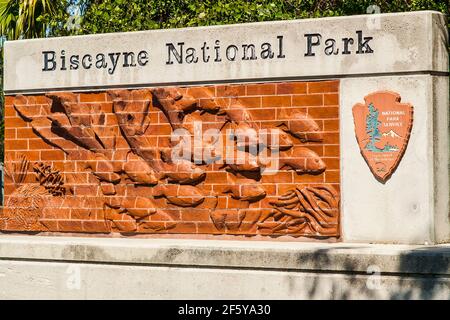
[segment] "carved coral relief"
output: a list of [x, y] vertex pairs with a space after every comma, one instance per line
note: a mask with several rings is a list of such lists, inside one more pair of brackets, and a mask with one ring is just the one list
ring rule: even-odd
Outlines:
[[[308, 147], [310, 143], [320, 143], [323, 139], [322, 127], [306, 112], [282, 110], [282, 116], [267, 124], [255, 120], [250, 109], [237, 97], [229, 98], [215, 97], [210, 89], [206, 87], [194, 90], [178, 88], [162, 88], [135, 90], [114, 90], [107, 92], [111, 109], [105, 111], [100, 104], [80, 102], [77, 93], [49, 93], [50, 111], [39, 115], [33, 114], [26, 97], [18, 96], [14, 106], [21, 118], [31, 123], [34, 133], [50, 145], [64, 152], [67, 160], [76, 162], [75, 172], [61, 172], [45, 162], [37, 162], [31, 167], [25, 157], [19, 157], [18, 161], [7, 161], [6, 171], [16, 188], [9, 198], [8, 220], [19, 221], [19, 230], [44, 230], [53, 228], [45, 223], [42, 211], [49, 201], [64, 203], [75, 200], [71, 215], [82, 215], [79, 211], [88, 210], [85, 219], [100, 216], [104, 221], [103, 229], [92, 232], [150, 233], [155, 232], [221, 233], [254, 235], [339, 236], [339, 194], [331, 185], [321, 183], [309, 186], [300, 182], [283, 195], [277, 197], [276, 184], [284, 182], [274, 179], [272, 186], [264, 182], [264, 176], [274, 171], [291, 172], [299, 177], [323, 174], [327, 167], [325, 161], [312, 149]], [[183, 132], [194, 142], [199, 133], [204, 138], [208, 129], [215, 129], [220, 136], [203, 139], [200, 144], [187, 144], [181, 139], [174, 139], [173, 133]], [[35, 184], [23, 184], [27, 171], [35, 172]], [[80, 190], [88, 185], [93, 194], [80, 195]], [[263, 153], [277, 161], [269, 163], [261, 160]], [[214, 181], [216, 175], [226, 175], [226, 181]], [[224, 146], [217, 144], [217, 140], [232, 141]], [[189, 157], [177, 157], [176, 153], [189, 154]], [[100, 208], [101, 213], [91, 213]], [[98, 200], [89, 200], [90, 195]]]
[[39, 230], [42, 226], [39, 222], [44, 202], [44, 197], [47, 193], [45, 188], [38, 184], [31, 184], [25, 183], [27, 176], [30, 172], [30, 164], [25, 155], [19, 153], [14, 157], [7, 155], [5, 158], [5, 177], [7, 182], [12, 182], [15, 187], [14, 191], [8, 198], [5, 204], [4, 214], [0, 219], [0, 227], [3, 229], [10, 227], [28, 231]]

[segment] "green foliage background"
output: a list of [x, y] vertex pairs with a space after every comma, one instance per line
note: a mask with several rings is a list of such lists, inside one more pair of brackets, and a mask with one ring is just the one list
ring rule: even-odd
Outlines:
[[[155, 29], [188, 27], [279, 20], [283, 20], [361, 14], [366, 14], [369, 6], [377, 5], [382, 13], [423, 10], [434, 10], [449, 14], [448, 4], [449, 0], [256, 0], [252, 1], [238, 0], [103, 0], [57, 0], [51, 3], [55, 6], [55, 10], [50, 13], [35, 13], [35, 26], [41, 30], [43, 25], [47, 37], [56, 36], [133, 31]], [[3, 106], [0, 110], [0, 161], [3, 161]], [[81, 21], [70, 20], [74, 7], [78, 8], [81, 16]], [[36, 32], [26, 31], [19, 38], [32, 37]], [[2, 33], [2, 40], [8, 37], [7, 31]], [[75, 28], [69, 28], [74, 22], [80, 25]], [[1, 107], [3, 105], [3, 94], [0, 98]], [[2, 71], [2, 61], [0, 61], [0, 76]]]
[[67, 31], [65, 24], [60, 21], [66, 21], [68, 17], [67, 13], [62, 12], [58, 15], [51, 15], [41, 18], [48, 22], [51, 27], [51, 35], [85, 34], [172, 28], [227, 24], [262, 21], [283, 20], [331, 16], [366, 14], [368, 6], [377, 5], [382, 13], [421, 10], [435, 10], [448, 14], [448, 0], [255, 0], [251, 1], [239, 0], [135, 0], [84, 0], [66, 1], [81, 6], [83, 16], [79, 29]]

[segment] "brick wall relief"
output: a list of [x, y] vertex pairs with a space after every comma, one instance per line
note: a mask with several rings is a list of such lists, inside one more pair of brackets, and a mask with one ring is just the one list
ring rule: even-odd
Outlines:
[[134, 234], [138, 233], [166, 233], [213, 234], [328, 237], [339, 237], [339, 152], [338, 81], [320, 81], [208, 86], [202, 87], [175, 87], [84, 93], [56, 92], [43, 95], [6, 97], [5, 134], [5, 208], [0, 219], [0, 229], [4, 231], [37, 231]]

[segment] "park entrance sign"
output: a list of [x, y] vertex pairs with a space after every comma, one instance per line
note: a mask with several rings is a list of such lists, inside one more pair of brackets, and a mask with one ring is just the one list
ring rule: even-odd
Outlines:
[[13, 41], [5, 43], [5, 207], [0, 219], [0, 230], [11, 232], [52, 232], [105, 234], [201, 237], [244, 239], [250, 237], [274, 241], [298, 238], [385, 243], [436, 243], [450, 240], [448, 163], [449, 155], [448, 111], [449, 107], [448, 38], [444, 16], [435, 12], [371, 15], [291, 21]]
[[[163, 85], [183, 85], [288, 80], [320, 79], [377, 75], [415, 74], [447, 72], [445, 31], [441, 25], [443, 18], [437, 13], [424, 12], [396, 15], [378, 15], [315, 19], [180, 29], [94, 35], [74, 37], [14, 41], [6, 43], [5, 91], [11, 93], [41, 93], [53, 90], [75, 91], [114, 88], [152, 87]], [[423, 45], [432, 41], [434, 45]]]

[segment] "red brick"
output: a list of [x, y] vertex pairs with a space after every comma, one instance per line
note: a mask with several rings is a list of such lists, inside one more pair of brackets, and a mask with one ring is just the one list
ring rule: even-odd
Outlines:
[[12, 105], [5, 105], [4, 114], [5, 117], [19, 117], [16, 110], [15, 109]]
[[[70, 211], [70, 217], [71, 219], [82, 220], [89, 220], [89, 219], [91, 215], [91, 210], [88, 208], [78, 208], [74, 207], [70, 209], [66, 209], [69, 213]], [[81, 201], [77, 204], [80, 205], [81, 205]]]
[[288, 184], [278, 183], [277, 186], [277, 195], [279, 196], [283, 195], [287, 192], [295, 189], [298, 185], [293, 183], [294, 184]]
[[188, 88], [187, 89], [187, 94], [197, 99], [202, 98], [208, 98], [215, 95], [215, 91], [214, 87], [190, 87]]
[[30, 172], [26, 174], [24, 179], [23, 183], [36, 183], [36, 177], [34, 173]]
[[258, 97], [239, 97], [239, 102], [240, 102], [247, 108], [261, 108], [262, 103], [262, 99], [259, 95]]
[[324, 94], [324, 105], [339, 105], [339, 95], [337, 94]]
[[267, 107], [271, 108], [275, 108], [290, 107], [291, 105], [291, 96], [263, 96], [262, 99], [262, 106], [263, 108]]
[[[17, 187], [13, 184], [5, 183], [4, 186], [4, 190], [3, 190], [5, 195], [12, 194], [13, 192], [16, 188]], [[5, 196], [4, 203], [7, 203], [7, 200]]]
[[325, 157], [321, 159], [325, 162], [328, 171], [329, 170], [339, 170], [340, 168], [340, 163], [339, 158], [327, 158]]
[[136, 230], [136, 222], [134, 221], [117, 221], [115, 220], [112, 224], [111, 222], [111, 227], [112, 227], [119, 230], [113, 230], [122, 233], [133, 232]]
[[150, 89], [138, 89], [136, 90], [132, 90], [131, 93], [131, 99], [134, 101], [148, 101], [152, 99], [152, 95]]
[[48, 208], [44, 208], [43, 213], [43, 219], [59, 219], [61, 220], [70, 218], [70, 209], [52, 208], [46, 207]]
[[30, 150], [26, 151], [20, 151], [21, 154], [25, 155], [28, 160], [31, 161], [39, 161], [40, 159], [40, 151], [33, 151]]
[[110, 224], [109, 222], [105, 221], [83, 221], [82, 226], [84, 232], [93, 233], [99, 233], [99, 232], [103, 233], [107, 233], [111, 231]]
[[295, 172], [294, 177], [294, 182], [297, 183], [320, 183], [324, 182], [325, 176], [324, 174], [317, 175], [303, 174], [296, 174]]
[[205, 183], [208, 184], [225, 184], [228, 182], [227, 177], [228, 173], [225, 171], [221, 171], [223, 172], [208, 172], [206, 176]]
[[[46, 104], [51, 104], [51, 99], [48, 98], [44, 95], [36, 95], [38, 96], [33, 96], [34, 102], [34, 103], [43, 105]], [[31, 96], [28, 97], [31, 98]]]
[[338, 119], [339, 115], [339, 111], [338, 107], [309, 107], [308, 110], [308, 115], [312, 117], [314, 119]]
[[248, 96], [253, 95], [272, 95], [276, 94], [276, 84], [268, 83], [264, 84], [253, 84], [247, 85], [246, 91]]
[[324, 126], [323, 124], [324, 131], [338, 131], [339, 129], [339, 120], [323, 120]]
[[106, 93], [102, 92], [103, 93], [81, 93], [79, 96], [79, 101], [82, 102], [105, 102], [106, 100]]
[[[226, 183], [222, 184], [216, 184], [212, 185], [213, 190], [212, 191], [218, 194], [222, 194], [225, 189], [228, 188], [229, 185]], [[210, 173], [207, 173], [207, 177], [209, 174]]]
[[323, 104], [323, 95], [319, 94], [316, 94], [312, 95], [294, 95], [292, 98], [292, 106], [322, 106]]
[[6, 106], [10, 106], [14, 104], [13, 103], [15, 98], [15, 96], [5, 96], [5, 104]]
[[147, 129], [146, 134], [151, 135], [169, 135], [172, 133], [172, 129], [170, 125], [168, 124], [150, 124]]
[[187, 209], [181, 210], [181, 218], [182, 220], [187, 222], [192, 221], [192, 222], [203, 221], [210, 221], [210, 214], [209, 210], [203, 209], [197, 209], [189, 208]]
[[58, 231], [67, 232], [82, 232], [83, 230], [83, 225], [82, 221], [78, 220], [58, 220]]
[[281, 83], [277, 84], [277, 94], [306, 94], [307, 92], [307, 83], [305, 82], [289, 82], [285, 83]]
[[107, 114], [111, 114], [115, 117], [115, 115], [111, 113], [113, 112], [113, 103], [111, 102], [104, 102], [106, 103], [101, 103], [97, 104], [100, 106], [100, 111], [105, 113]]
[[20, 139], [36, 138], [38, 137], [34, 132], [32, 128], [17, 128], [17, 138]]
[[302, 143], [298, 144], [295, 145], [297, 146], [306, 147], [311, 150], [318, 154], [318, 155], [322, 157], [324, 154], [324, 146], [322, 144], [316, 145], [314, 145], [310, 144], [306, 145]]
[[5, 118], [5, 128], [12, 128], [23, 127], [27, 127], [28, 125], [28, 123], [20, 118], [19, 117], [15, 117], [11, 118], [7, 117], [9, 118]]
[[267, 120], [272, 120], [276, 118], [275, 114], [276, 110], [272, 108], [270, 109], [253, 109], [250, 111], [253, 119], [254, 121]]
[[309, 82], [308, 85], [308, 93], [321, 93], [338, 92], [339, 88], [339, 81], [334, 80], [332, 81], [327, 81]]
[[87, 195], [94, 196], [98, 194], [98, 187], [94, 185], [76, 185], [74, 189], [75, 189], [75, 192], [74, 192], [76, 196], [85, 195]]
[[276, 194], [276, 185], [274, 184], [262, 184], [262, 186], [268, 195], [269, 194]]
[[246, 89], [244, 85], [220, 85], [216, 87], [216, 96], [219, 97], [228, 97], [241, 96], [245, 95], [246, 91]]
[[261, 183], [292, 183], [293, 181], [293, 172], [291, 171], [278, 171], [277, 173], [273, 174], [266, 174], [262, 175]]
[[117, 117], [115, 115], [111, 114], [107, 114], [106, 117], [106, 125], [109, 126], [117, 125]]
[[197, 222], [197, 233], [200, 234], [223, 234], [223, 231], [218, 230], [212, 222]]
[[43, 219], [39, 221], [41, 222], [40, 223], [46, 227], [47, 229], [46, 231], [56, 232], [61, 230], [58, 229], [58, 221], [56, 220]]
[[63, 151], [59, 150], [48, 150], [50, 151], [41, 152], [41, 160], [63, 160], [65, 159], [65, 155]]
[[41, 139], [29, 139], [28, 141], [30, 150], [42, 150], [51, 149], [52, 147], [48, 145], [48, 144]]
[[191, 222], [186, 222], [182, 221], [184, 222], [177, 222], [175, 228], [171, 229], [171, 232], [176, 233], [194, 233], [194, 235], [197, 231], [197, 228], [195, 223]]
[[333, 171], [329, 170], [328, 169], [325, 173], [325, 181], [328, 183], [339, 183], [340, 181], [340, 175], [338, 170]]
[[324, 138], [323, 143], [326, 144], [339, 144], [339, 133], [324, 133], [323, 136]]
[[[16, 139], [16, 130], [18, 129], [12, 128], [8, 128], [4, 130], [4, 138], [7, 139]], [[23, 138], [22, 136], [21, 138]]]
[[340, 152], [339, 147], [338, 145], [327, 145], [329, 146], [324, 146], [324, 155], [330, 157], [332, 156], [339, 157]]
[[28, 140], [24, 139], [8, 139], [7, 141], [6, 139], [4, 145], [6, 150], [28, 150]]

